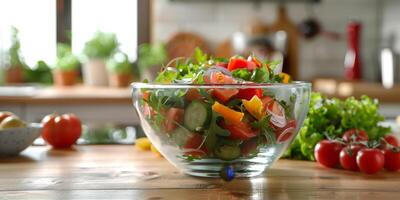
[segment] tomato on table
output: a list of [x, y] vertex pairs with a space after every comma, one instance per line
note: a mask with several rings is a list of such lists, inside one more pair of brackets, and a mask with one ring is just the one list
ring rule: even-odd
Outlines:
[[332, 140], [322, 140], [315, 146], [314, 153], [316, 160], [325, 167], [334, 168], [338, 166], [340, 162], [339, 159], [340, 151], [342, 150], [343, 146], [343, 145], [336, 141]]
[[385, 157], [383, 153], [380, 149], [372, 148], [364, 148], [359, 151], [357, 155], [357, 163], [360, 170], [361, 171], [367, 174], [372, 174], [376, 173], [382, 169], [384, 167]]
[[369, 139], [367, 134], [364, 130], [356, 129], [352, 129], [345, 131], [342, 137], [343, 140], [348, 143], [355, 142], [368, 141], [368, 139]]
[[384, 150], [385, 161], [384, 162], [384, 168], [389, 171], [398, 171], [400, 168], [400, 152], [398, 148], [391, 148], [393, 149], [388, 149]]
[[243, 122], [235, 123], [228, 124], [227, 122], [223, 121], [222, 121], [220, 125], [225, 129], [227, 129], [230, 133], [230, 134], [229, 138], [235, 140], [247, 140], [256, 136], [260, 133], [256, 130], [252, 130], [251, 126], [248, 124]]
[[381, 143], [382, 148], [385, 149], [387, 148], [387, 144], [389, 144], [394, 147], [399, 147], [399, 142], [397, 138], [393, 135], [386, 135], [385, 137], [384, 135], [383, 141]]
[[356, 160], [358, 152], [363, 148], [365, 148], [361, 145], [351, 145], [346, 147], [345, 147], [341, 150], [340, 155], [340, 163], [343, 168], [349, 170], [355, 171], [359, 171], [359, 168]]
[[73, 114], [64, 114], [60, 116], [55, 114], [51, 114], [44, 117], [42, 121], [43, 126], [42, 131], [42, 138], [49, 144], [55, 148], [67, 148], [72, 146], [77, 140], [80, 136], [82, 131], [81, 123], [78, 117]]

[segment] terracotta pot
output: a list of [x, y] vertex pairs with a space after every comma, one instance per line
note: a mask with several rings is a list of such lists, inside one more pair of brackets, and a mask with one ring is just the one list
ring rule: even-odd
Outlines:
[[132, 80], [132, 75], [130, 74], [109, 74], [109, 82], [111, 87], [126, 87], [130, 85]]
[[57, 70], [53, 71], [53, 76], [54, 84], [57, 86], [71, 86], [75, 84], [76, 83], [76, 79], [78, 75], [78, 74], [75, 70], [71, 71], [66, 71]]
[[21, 67], [11, 67], [10, 69], [6, 70], [5, 75], [5, 82], [8, 83], [12, 83], [10, 84], [17, 83], [22, 83], [23, 81], [23, 71]]

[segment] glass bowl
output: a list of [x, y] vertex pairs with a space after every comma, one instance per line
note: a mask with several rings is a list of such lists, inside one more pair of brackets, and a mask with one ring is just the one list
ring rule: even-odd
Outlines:
[[[143, 130], [152, 143], [169, 162], [186, 174], [202, 177], [221, 177], [227, 179], [235, 177], [250, 177], [259, 175], [273, 164], [283, 154], [298, 132], [308, 111], [311, 89], [311, 84], [304, 82], [293, 82], [288, 84], [229, 84], [223, 85], [201, 84], [197, 85], [187, 84], [168, 84], [132, 83], [133, 103], [139, 117]], [[237, 92], [236, 96], [232, 96], [228, 99], [223, 97], [233, 92]], [[250, 96], [255, 93], [257, 97]], [[238, 98], [239, 93], [243, 94]]]

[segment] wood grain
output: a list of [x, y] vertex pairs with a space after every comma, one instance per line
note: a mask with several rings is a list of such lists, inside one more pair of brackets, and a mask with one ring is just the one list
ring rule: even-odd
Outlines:
[[31, 147], [25, 151], [18, 158], [0, 158], [0, 199], [93, 199], [364, 199], [396, 199], [400, 194], [400, 173], [381, 172], [374, 175], [369, 175], [341, 170], [326, 169], [313, 162], [281, 160], [263, 175], [250, 179], [238, 179], [228, 183], [222, 181], [218, 179], [196, 178], [182, 174], [165, 160], [156, 156], [150, 152], [139, 151], [132, 146], [124, 146], [108, 145], [104, 146], [79, 146], [73, 150], [53, 150], [46, 147]]

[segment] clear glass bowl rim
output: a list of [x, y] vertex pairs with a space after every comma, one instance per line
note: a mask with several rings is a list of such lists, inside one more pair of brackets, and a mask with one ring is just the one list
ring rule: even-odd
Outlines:
[[133, 88], [140, 89], [144, 88], [151, 89], [183, 89], [192, 88], [213, 89], [218, 88], [222, 89], [243, 88], [243, 89], [248, 88], [276, 88], [276, 89], [280, 88], [284, 89], [297, 88], [311, 88], [312, 83], [301, 81], [294, 81], [290, 83], [261, 83], [239, 84], [183, 84], [179, 83], [169, 84], [149, 83], [135, 82], [131, 84], [132, 89]]

